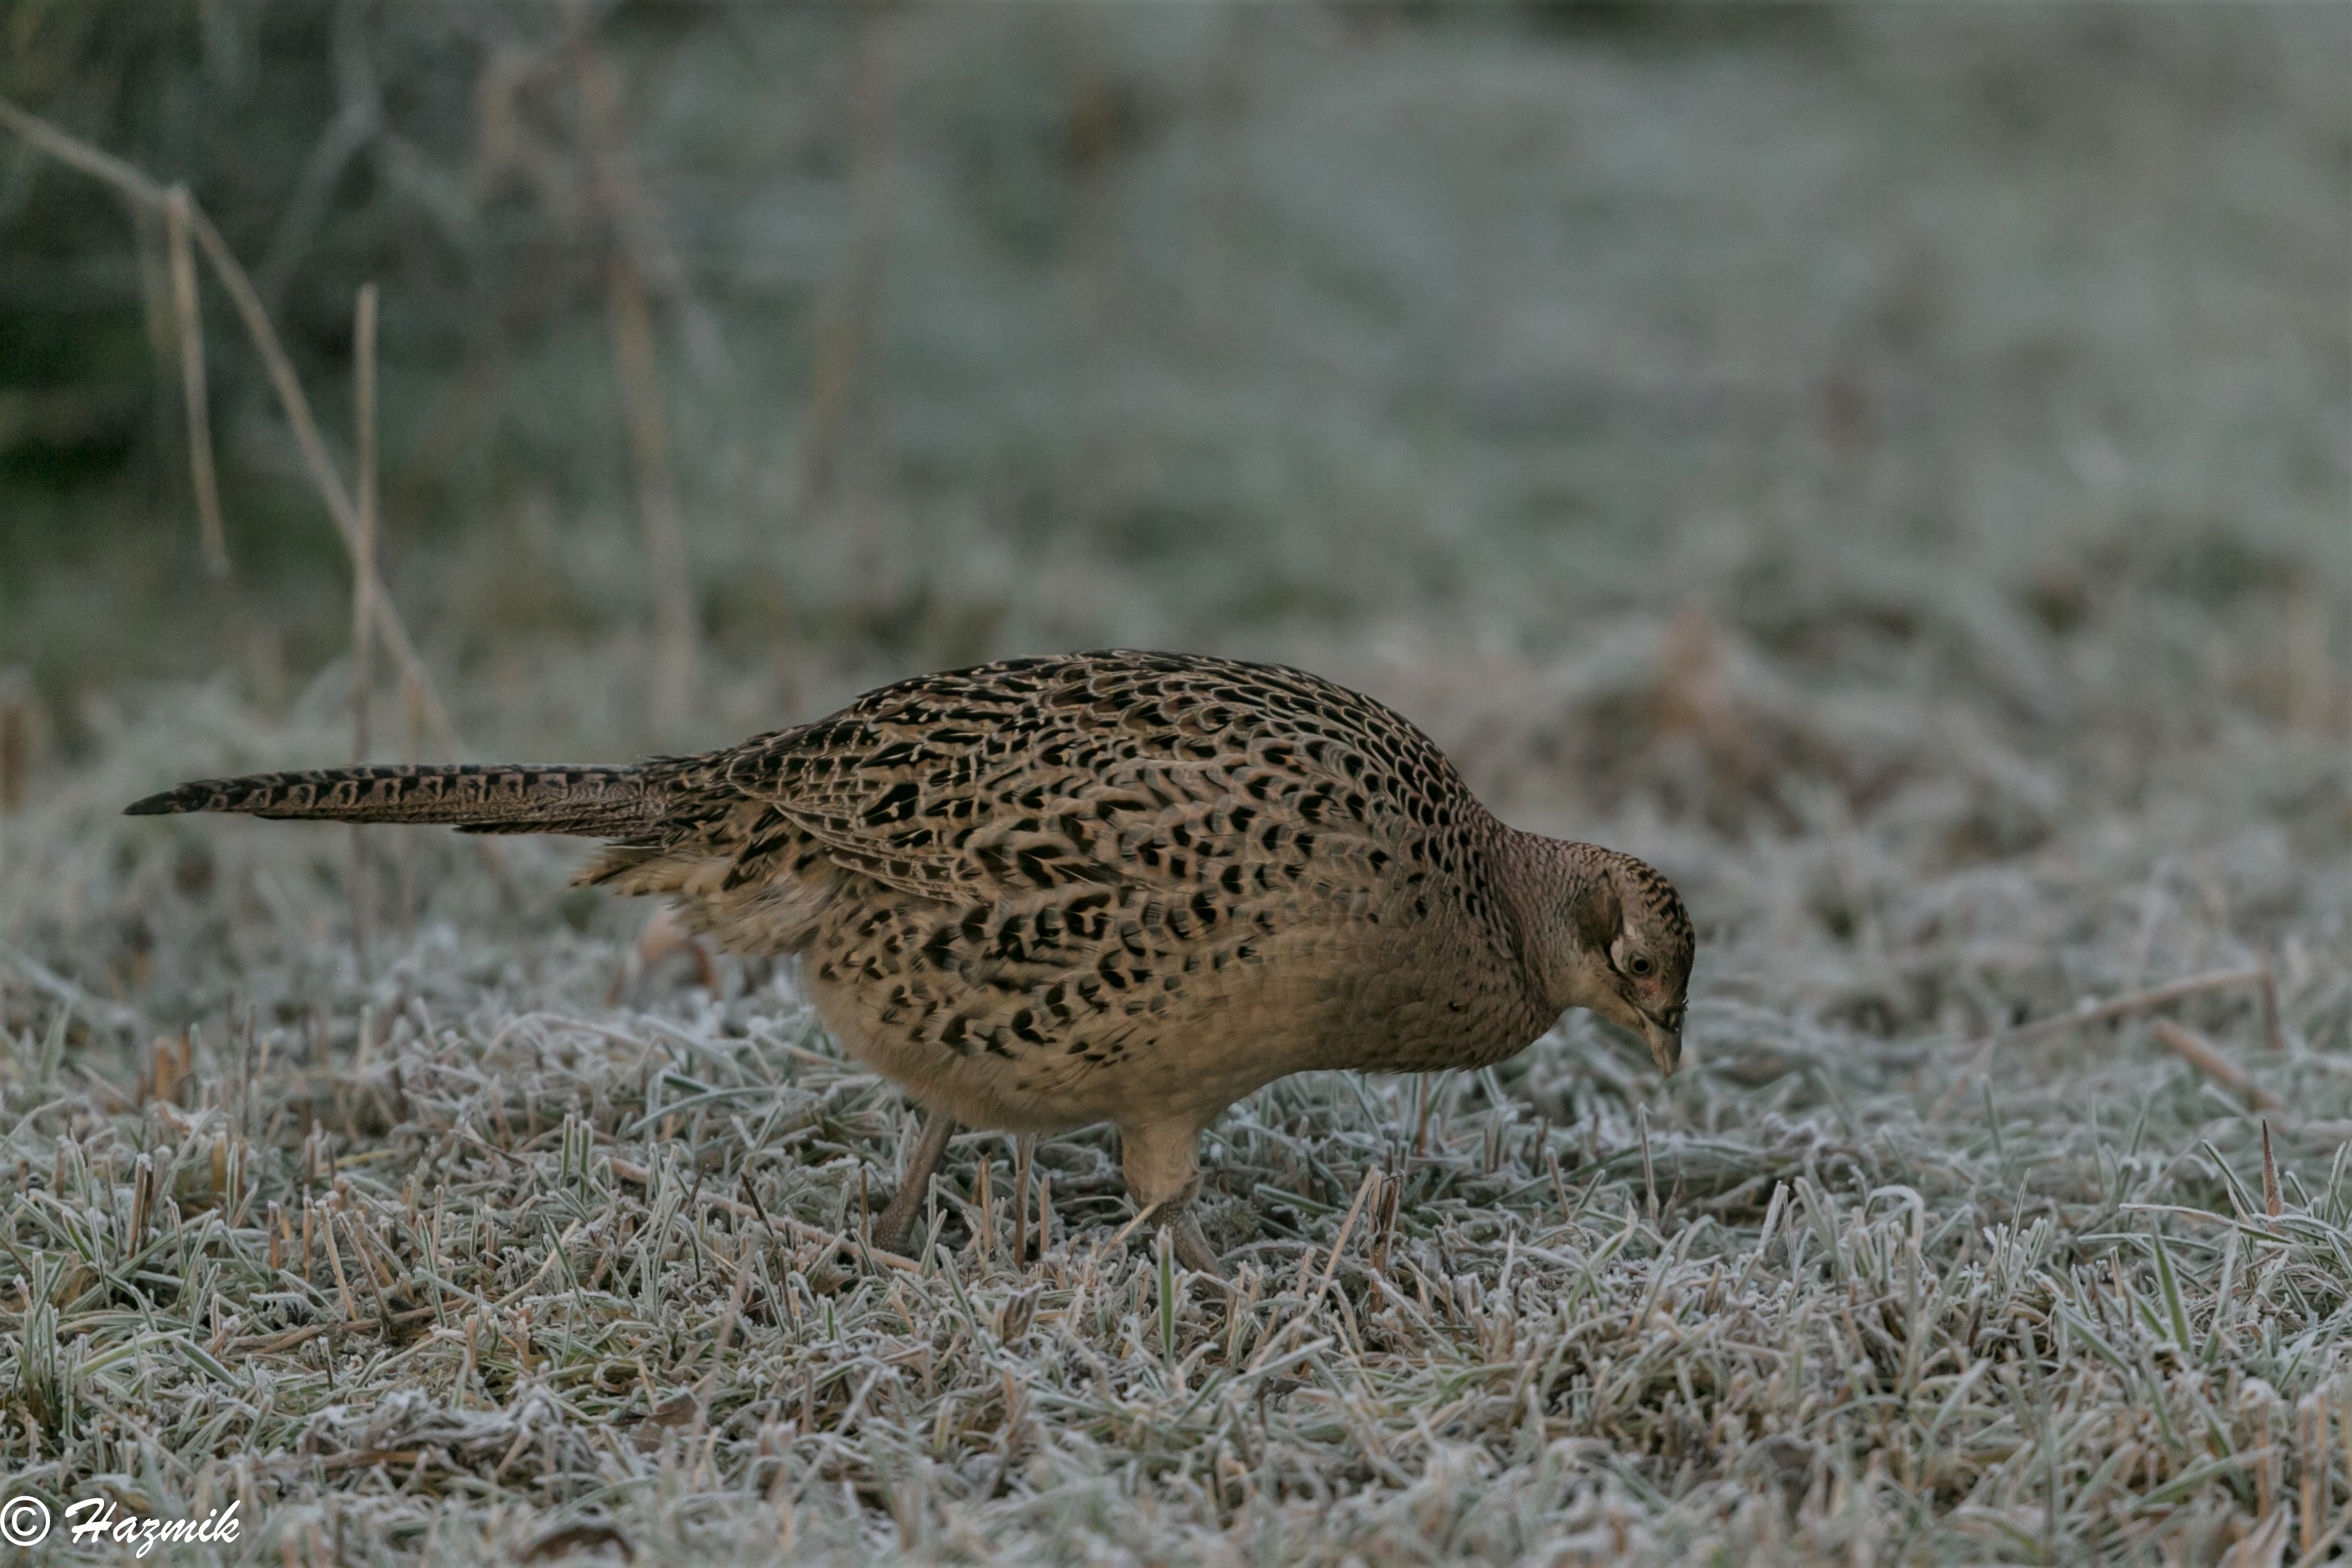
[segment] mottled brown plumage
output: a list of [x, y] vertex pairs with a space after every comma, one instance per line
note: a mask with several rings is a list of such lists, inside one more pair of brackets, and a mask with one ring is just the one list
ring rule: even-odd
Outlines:
[[877, 1236], [894, 1241], [910, 1218], [951, 1123], [1038, 1133], [1108, 1119], [1119, 1125], [1131, 1196], [1173, 1223], [1187, 1264], [1214, 1267], [1186, 1204], [1197, 1184], [1197, 1135], [1224, 1107], [1279, 1076], [1321, 1067], [1412, 1072], [1501, 1061], [1580, 1005], [1645, 1035], [1663, 1071], [1675, 1068], [1694, 936], [1678, 897], [1661, 875], [1632, 856], [1507, 829], [1475, 800], [1448, 759], [1412, 725], [1374, 700], [1301, 671], [1181, 654], [1113, 652], [1013, 661], [922, 677], [873, 691], [830, 717], [714, 752], [618, 768], [359, 768], [186, 784], [129, 810], [457, 824], [462, 831], [565, 832], [611, 841], [580, 880], [672, 899], [684, 922], [739, 951], [801, 955], [810, 994], [848, 1049], [929, 1107], [934, 1122]]

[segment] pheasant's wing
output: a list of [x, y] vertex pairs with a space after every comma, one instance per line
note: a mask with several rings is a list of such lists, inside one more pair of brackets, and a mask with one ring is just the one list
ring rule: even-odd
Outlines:
[[774, 856], [816, 848], [836, 864], [915, 896], [958, 904], [1116, 887], [1179, 893], [1203, 904], [1285, 883], [1358, 897], [1397, 876], [1389, 867], [1452, 837], [1452, 766], [1414, 727], [1375, 702], [1298, 671], [1162, 653], [1100, 653], [1013, 662], [925, 677], [876, 691], [825, 721], [762, 738], [711, 759], [711, 789], [738, 801], [742, 847], [730, 882], [759, 875]]

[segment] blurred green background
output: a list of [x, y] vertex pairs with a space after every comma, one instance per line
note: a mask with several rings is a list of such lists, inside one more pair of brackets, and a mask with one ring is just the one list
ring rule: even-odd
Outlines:
[[[1751, 654], [1807, 689], [1844, 682], [1990, 697], [1996, 715], [2065, 724], [2049, 667], [2107, 662], [2320, 734], [2343, 732], [2352, 259], [2352, 13], [2338, 5], [613, 5], [15, 0], [0, 13], [0, 91], [195, 197], [254, 277], [349, 475], [353, 295], [383, 288], [383, 555], [391, 587], [477, 753], [718, 745], [898, 674], [1022, 651], [1136, 643], [1295, 659], [1410, 698], [1421, 671], [1527, 670], [1679, 615], [1702, 664]], [[48, 756], [88, 747], [115, 693], [158, 677], [224, 678], [263, 710], [283, 710], [349, 648], [349, 567], [251, 346], [208, 273], [202, 298], [231, 577], [209, 577], [199, 553], [163, 229], [98, 183], [0, 135], [0, 664], [37, 697]], [[662, 700], [648, 512], [679, 519], [698, 664], [688, 706]], [[1609, 748], [1556, 736], [1512, 757], [1556, 778], [1605, 776]], [[652, 375], [624, 372], [630, 312], [652, 325]]]

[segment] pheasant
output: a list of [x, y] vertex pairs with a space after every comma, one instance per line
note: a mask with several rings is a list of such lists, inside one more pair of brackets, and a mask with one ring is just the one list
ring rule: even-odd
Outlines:
[[131, 815], [219, 810], [268, 818], [455, 824], [461, 831], [558, 833], [608, 841], [575, 880], [632, 894], [667, 894], [680, 923], [739, 952], [800, 956], [805, 990], [846, 1049], [928, 1110], [924, 1129], [873, 1241], [900, 1247], [957, 1125], [1038, 1134], [1113, 1122], [1131, 1200], [1168, 1228], [1186, 1268], [1221, 1272], [1194, 1214], [1200, 1134], [1229, 1105], [1277, 1078], [1317, 1068], [1412, 1072], [1492, 1065], [1515, 1054], [1579, 1007], [1642, 1035], [1663, 1074], [1675, 1070], [1695, 936], [1682, 902], [1664, 876], [1632, 855], [1508, 829], [1478, 802], [1444, 754], [1418, 727], [1374, 699], [1299, 670], [1188, 654], [1111, 651], [1017, 659], [919, 677], [874, 690], [829, 716], [711, 752], [622, 766], [363, 766], [187, 783], [129, 806]]

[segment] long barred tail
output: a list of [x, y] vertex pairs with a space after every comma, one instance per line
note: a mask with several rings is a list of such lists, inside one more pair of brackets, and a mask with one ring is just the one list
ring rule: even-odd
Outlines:
[[646, 768], [466, 764], [430, 766], [361, 766], [189, 782], [131, 804], [125, 814], [139, 815], [211, 811], [278, 819], [307, 819], [367, 823], [441, 823], [469, 832], [561, 834], [632, 840], [659, 817], [662, 803]]

